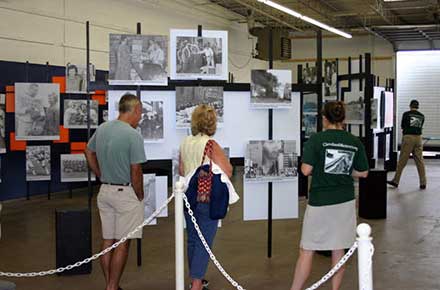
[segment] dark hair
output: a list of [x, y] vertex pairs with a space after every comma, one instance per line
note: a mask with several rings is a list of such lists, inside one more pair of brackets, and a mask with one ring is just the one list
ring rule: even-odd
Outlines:
[[138, 97], [132, 94], [127, 92], [121, 98], [119, 102], [119, 113], [123, 113], [132, 112], [136, 105], [140, 104], [141, 103]]
[[411, 100], [410, 104], [410, 108], [418, 109], [419, 107], [419, 102], [416, 100]]
[[332, 101], [328, 102], [324, 105], [323, 114], [330, 123], [334, 124], [343, 122], [345, 118], [345, 104], [341, 101]]
[[67, 68], [67, 72], [72, 69], [74, 69], [76, 74], [78, 74], [78, 67], [77, 66], [73, 64], [69, 64]]

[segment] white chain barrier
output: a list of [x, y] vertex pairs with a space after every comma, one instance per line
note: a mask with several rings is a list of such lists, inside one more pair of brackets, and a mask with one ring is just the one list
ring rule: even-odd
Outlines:
[[192, 210], [191, 209], [190, 204], [185, 194], [183, 194], [183, 197], [185, 205], [191, 218], [191, 220], [194, 225], [194, 227], [202, 243], [210, 257], [210, 258], [214, 264], [225, 278], [228, 280], [233, 287], [239, 290], [246, 290], [242, 286], [237, 283], [226, 271], [222, 266], [215, 256], [211, 250], [202, 233], [197, 223], [197, 221]]
[[7, 277], [25, 278], [36, 277], [40, 277], [64, 272], [64, 271], [79, 267], [83, 265], [91, 262], [106, 254], [116, 248], [123, 243], [137, 232], [150, 223], [158, 214], [164, 210], [174, 197], [174, 192], [171, 195], [163, 205], [154, 212], [151, 216], [144, 220], [144, 222], [138, 226], [124, 237], [117, 242], [100, 252], [90, 257], [83, 260], [67, 266], [55, 269], [38, 272], [21, 273], [3, 272], [0, 271], [0, 276]]
[[[361, 224], [357, 231], [360, 236], [350, 249], [331, 270], [318, 281], [305, 290], [314, 290], [318, 288], [336, 274], [341, 267], [345, 264], [358, 248], [361, 252], [361, 244], [363, 253], [359, 253], [359, 290], [372, 290], [372, 258], [374, 254], [374, 247], [369, 236], [371, 232], [371, 228], [365, 224]], [[175, 196], [173, 192], [165, 203], [141, 224], [134, 229], [120, 240], [102, 251], [90, 257], [83, 260], [67, 266], [55, 269], [37, 272], [20, 273], [6, 272], [0, 272], [0, 277], [12, 277], [21, 278], [40, 277], [59, 273], [76, 268], [93, 261], [113, 250], [126, 241], [137, 232], [147, 225], [161, 212], [165, 209]], [[196, 219], [185, 194], [183, 194], [183, 200], [195, 229], [205, 249], [209, 255], [211, 260], [221, 273], [230, 283], [233, 287], [239, 290], [246, 290], [228, 274], [211, 250], [202, 233], [197, 223]]]
[[314, 284], [305, 290], [314, 290], [318, 288], [327, 281], [334, 275], [339, 271], [339, 270], [348, 260], [354, 253], [358, 247], [358, 243], [356, 241], [351, 248], [348, 251], [333, 268], [318, 281]]

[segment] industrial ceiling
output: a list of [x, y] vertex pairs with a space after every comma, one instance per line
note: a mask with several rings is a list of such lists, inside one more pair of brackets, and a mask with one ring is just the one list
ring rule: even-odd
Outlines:
[[[293, 1], [281, 0], [274, 0], [275, 2], [334, 27], [351, 33], [362, 32], [368, 32], [383, 37], [395, 45], [400, 42], [413, 41], [423, 41], [432, 42], [440, 40], [440, 0], [420, 0], [412, 1], [390, 0], [386, 1], [382, 0], [297, 0]], [[218, 5], [230, 11], [238, 17], [238, 21], [246, 21], [254, 25], [277, 27], [283, 27], [291, 30], [293, 35], [306, 35], [312, 33], [316, 28], [305, 22], [255, 0], [206, 0], [198, 3], [205, 5]]]

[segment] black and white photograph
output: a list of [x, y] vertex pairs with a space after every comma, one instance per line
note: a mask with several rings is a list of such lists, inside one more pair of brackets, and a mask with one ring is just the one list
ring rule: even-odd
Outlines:
[[113, 85], [162, 85], [166, 86], [168, 82], [168, 40], [167, 36], [157, 35], [138, 35], [110, 34], [110, 58], [109, 83]]
[[[60, 154], [60, 159], [61, 182], [83, 182], [88, 181], [88, 165], [84, 154]], [[94, 173], [91, 170], [91, 180], [94, 181], [96, 180]]]
[[[156, 178], [155, 174], [145, 174], [143, 175], [144, 197], [144, 217], [145, 219], [149, 217], [153, 214], [156, 209]], [[157, 220], [155, 217], [149, 224], [149, 225], [153, 225], [157, 224]]]
[[227, 31], [216, 31], [206, 30], [202, 31], [202, 37], [198, 37], [197, 30], [177, 30], [173, 29], [170, 31], [171, 51], [171, 79], [220, 79], [227, 80], [228, 76], [227, 39]]
[[317, 82], [317, 72], [316, 67], [312, 67], [308, 66], [302, 68], [302, 82], [305, 84], [316, 84]]
[[138, 128], [146, 143], [160, 142], [164, 142], [164, 134], [163, 101], [154, 101], [142, 100], [142, 114], [141, 119], [139, 123]]
[[305, 137], [308, 138], [313, 134], [317, 132], [317, 115], [314, 113], [305, 113], [307, 114], [303, 114], [303, 130], [305, 134]]
[[338, 71], [337, 62], [336, 60], [334, 61], [325, 61], [324, 66], [324, 93], [323, 95], [325, 100], [336, 100], [337, 94], [337, 75]]
[[374, 98], [372, 99], [371, 100], [371, 127], [372, 129], [376, 129], [380, 124], [379, 119], [378, 119], [380, 115], [379, 104], [380, 104], [379, 99]]
[[278, 181], [289, 180], [297, 177], [298, 155], [296, 151], [296, 141], [290, 140], [267, 140], [263, 141], [250, 141], [247, 145], [245, 159], [245, 165], [244, 176], [246, 181]]
[[102, 110], [103, 118], [103, 122], [107, 122], [108, 120], [108, 110]]
[[306, 94], [304, 92], [303, 97], [303, 113], [311, 113], [315, 114], [317, 113], [318, 101], [318, 97], [316, 93]]
[[191, 122], [191, 117], [194, 110], [198, 105], [202, 104], [206, 104], [211, 106], [215, 109], [217, 116], [217, 126], [221, 125], [223, 122], [224, 109], [223, 92], [223, 87], [203, 87], [200, 86], [196, 87], [176, 87], [176, 128], [190, 128]]
[[[71, 129], [87, 129], [87, 100], [70, 99], [66, 99], [64, 102], [64, 127]], [[99, 106], [98, 101], [94, 100], [90, 100], [90, 128], [97, 128], [98, 124], [98, 110]]]
[[364, 100], [363, 96], [359, 96], [359, 98], [346, 101], [345, 100], [346, 106], [346, 123], [349, 124], [358, 124], [356, 125], [364, 124], [365, 116], [365, 107]]
[[324, 172], [328, 174], [343, 175], [350, 175], [350, 169], [353, 163], [355, 153], [354, 151], [339, 149], [335, 149], [327, 148], [325, 154], [325, 159]]
[[60, 112], [60, 93], [59, 84], [45, 83], [15, 83], [15, 131], [17, 140], [59, 140]]
[[292, 88], [292, 74], [290, 70], [251, 70], [251, 106], [255, 108], [281, 108], [286, 107], [288, 108], [292, 106], [291, 90]]
[[179, 164], [180, 150], [178, 149], [173, 149], [172, 152], [172, 179], [173, 189], [177, 181], [179, 181], [180, 177], [179, 170]]
[[[67, 63], [66, 68], [66, 93], [77, 94], [82, 94], [87, 93], [87, 70], [85, 65], [81, 65], [69, 63]], [[96, 78], [96, 72], [95, 67], [92, 63], [89, 66], [90, 78], [90, 82], [94, 82]]]
[[50, 146], [26, 146], [26, 181], [47, 181], [51, 180], [51, 161]]
[[0, 94], [0, 154], [6, 153], [5, 133], [5, 124], [6, 126], [5, 119], [6, 119], [5, 94]]

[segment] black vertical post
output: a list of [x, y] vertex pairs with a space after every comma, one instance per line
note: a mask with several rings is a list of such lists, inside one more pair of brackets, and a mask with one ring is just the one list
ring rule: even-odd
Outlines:
[[[268, 258], [272, 258], [272, 222], [273, 216], [272, 218], [273, 204], [273, 185], [271, 181], [268, 184], [268, 254]], [[269, 69], [273, 69], [273, 32], [271, 27], [269, 30]], [[268, 116], [269, 126], [268, 139], [271, 140], [273, 139], [273, 109], [268, 109]]]
[[[140, 100], [141, 98], [141, 88], [138, 84], [136, 91], [136, 95]], [[139, 35], [141, 34], [141, 23], [139, 22], [137, 23], [136, 34]]]
[[[362, 74], [363, 72], [363, 58], [361, 54], [359, 57], [359, 74]], [[361, 77], [359, 80], [359, 90], [362, 91], [363, 91], [363, 80]], [[366, 60], [365, 61], [366, 63]], [[365, 72], [366, 74], [366, 71]]]
[[323, 81], [322, 74], [322, 30], [320, 29], [318, 30], [317, 31], [317, 37], [316, 42], [317, 40], [317, 52], [316, 50], [317, 56], [317, 61], [316, 65], [317, 69], [317, 96], [318, 98], [317, 103], [318, 101], [317, 108], [318, 112], [317, 117], [317, 130], [318, 132], [322, 131], [322, 114], [323, 92], [322, 85]]
[[[50, 72], [49, 63], [47, 60], [46, 65], [46, 82], [50, 82]], [[48, 182], [48, 195], [47, 197], [49, 201], [51, 198], [51, 178]]]
[[[87, 86], [86, 84], [87, 102], [87, 140], [89, 140], [91, 136], [90, 115], [90, 104], [91, 100], [90, 87], [90, 28], [89, 21], [87, 21], [86, 24], [86, 80]], [[93, 192], [92, 194], [91, 172], [90, 168], [88, 168], [88, 208], [90, 213], [91, 211], [91, 207]]]
[[[137, 265], [140, 266], [141, 266], [142, 262], [142, 241], [141, 239], [137, 239]], [[138, 84], [136, 91], [136, 95], [139, 99], [140, 101], [141, 97], [141, 88]], [[139, 35], [141, 34], [141, 23], [139, 22], [137, 23], [136, 34]]]
[[370, 167], [375, 167], [375, 163], [373, 158], [374, 152], [374, 140], [373, 131], [371, 128], [371, 101], [374, 96], [374, 82], [375, 76], [371, 74], [371, 56], [368, 52], [365, 56], [365, 88], [364, 92], [365, 102], [365, 136], [367, 156], [370, 163]]
[[29, 61], [26, 61], [25, 66], [25, 82], [29, 82]]
[[302, 73], [303, 67], [301, 64], [296, 67], [298, 67], [297, 80], [298, 83], [302, 83], [303, 82], [302, 79], [303, 78]]
[[137, 266], [141, 266], [142, 264], [142, 239], [138, 238], [137, 241]]

